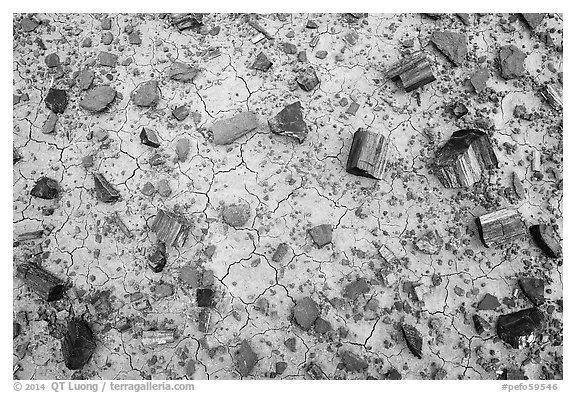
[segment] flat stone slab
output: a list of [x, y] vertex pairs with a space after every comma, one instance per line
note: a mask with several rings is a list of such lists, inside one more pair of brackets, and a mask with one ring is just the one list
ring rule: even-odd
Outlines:
[[268, 121], [269, 126], [271, 131], [276, 134], [288, 136], [296, 138], [301, 143], [304, 141], [308, 133], [308, 127], [303, 118], [301, 103], [298, 101], [289, 105], [288, 105], [283, 109], [273, 118]]
[[455, 65], [460, 65], [465, 61], [467, 53], [467, 38], [465, 34], [448, 31], [437, 31], [432, 33], [431, 42]]
[[88, 111], [96, 113], [104, 111], [114, 100], [116, 96], [116, 91], [112, 87], [108, 86], [99, 86], [88, 92], [88, 93], [80, 103], [80, 106]]
[[242, 136], [257, 128], [260, 124], [257, 116], [251, 112], [242, 112], [232, 117], [218, 121], [212, 124], [209, 129], [213, 136], [213, 140], [216, 145], [226, 145], [231, 143]]

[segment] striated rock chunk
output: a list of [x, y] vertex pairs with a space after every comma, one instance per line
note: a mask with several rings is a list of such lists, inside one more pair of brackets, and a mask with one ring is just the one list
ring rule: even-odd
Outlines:
[[422, 345], [423, 341], [422, 336], [417, 329], [410, 325], [402, 324], [402, 332], [405, 340], [409, 349], [413, 355], [420, 359], [422, 358]]
[[313, 241], [318, 248], [321, 248], [328, 244], [332, 243], [332, 232], [333, 230], [331, 224], [322, 224], [312, 228], [308, 231]]
[[264, 52], [260, 52], [257, 56], [254, 62], [251, 66], [251, 68], [262, 71], [267, 71], [272, 65], [273, 64], [268, 58]]
[[534, 225], [529, 228], [529, 231], [533, 239], [538, 246], [544, 253], [546, 255], [551, 258], [559, 258], [562, 252], [562, 247], [559, 240], [551, 226], [542, 224], [537, 224], [539, 225]]
[[409, 55], [393, 64], [384, 72], [384, 77], [395, 81], [400, 80], [404, 89], [409, 92], [434, 81], [436, 79], [425, 52], [416, 52], [416, 53]]
[[516, 172], [512, 172], [512, 185], [515, 193], [517, 197], [521, 200], [525, 198], [526, 194], [524, 187], [521, 180]]
[[159, 329], [157, 330], [150, 330], [142, 332], [142, 344], [147, 347], [150, 346], [163, 345], [175, 342], [176, 340], [175, 330], [171, 329]]
[[487, 321], [477, 314], [476, 314], [471, 318], [473, 319], [474, 327], [477, 333], [480, 334], [490, 331], [490, 326]]
[[185, 31], [183, 30], [191, 29], [195, 31], [200, 29], [203, 25], [203, 14], [199, 13], [173, 13], [171, 17], [172, 24], [180, 31]]
[[305, 366], [304, 370], [307, 376], [312, 379], [315, 380], [327, 380], [328, 378], [321, 368], [315, 363], [312, 362]]
[[140, 134], [140, 139], [142, 144], [155, 148], [158, 148], [160, 145], [159, 139], [154, 131], [146, 127], [143, 127]]
[[497, 323], [497, 333], [500, 338], [509, 344], [515, 349], [522, 349], [533, 343], [543, 324], [544, 316], [542, 312], [535, 308], [530, 308], [509, 314], [499, 316]]
[[307, 92], [312, 91], [320, 82], [314, 69], [310, 67], [300, 70], [296, 78], [296, 81], [301, 88]]
[[196, 76], [201, 72], [198, 68], [179, 62], [174, 62], [169, 68], [167, 72], [168, 78], [174, 80], [184, 82], [192, 82]]
[[466, 129], [454, 132], [450, 138], [443, 147], [439, 149], [432, 163], [432, 171], [439, 179], [444, 186], [448, 188], [469, 187], [481, 179], [483, 170], [496, 167], [498, 164], [496, 156], [492, 148], [488, 135], [483, 131], [471, 129]]
[[250, 345], [247, 340], [243, 340], [240, 345], [240, 348], [236, 352], [235, 360], [238, 370], [242, 377], [248, 376], [258, 361], [257, 355], [252, 349]]
[[163, 242], [159, 241], [156, 245], [153, 252], [148, 256], [148, 265], [153, 272], [157, 273], [161, 272], [164, 268], [167, 262], [167, 253], [166, 246]]
[[283, 109], [273, 118], [267, 121], [272, 132], [276, 134], [290, 136], [296, 138], [301, 143], [304, 141], [308, 133], [308, 128], [303, 118], [301, 103], [298, 101], [289, 105], [288, 105]]
[[93, 70], [86, 69], [88, 70], [86, 70], [81, 71], [78, 75], [78, 84], [81, 90], [85, 90], [89, 89], [92, 84], [95, 77], [95, 74]]
[[356, 355], [350, 351], [344, 351], [339, 354], [347, 371], [355, 372], [362, 371], [368, 368], [368, 362]]
[[430, 255], [434, 255], [439, 253], [443, 247], [444, 243], [437, 230], [433, 230], [426, 233], [415, 242], [414, 245], [416, 249], [426, 254]]
[[101, 201], [107, 203], [116, 202], [120, 197], [120, 193], [106, 180], [102, 174], [98, 173], [94, 173], [93, 176], [94, 180], [96, 197]]
[[170, 213], [162, 209], [158, 209], [158, 211], [153, 222], [150, 227], [152, 231], [156, 233], [158, 240], [169, 246], [181, 247], [185, 243], [189, 230], [189, 226], [185, 220], [173, 213]]
[[61, 346], [65, 364], [68, 369], [73, 370], [81, 369], [91, 358], [96, 348], [96, 339], [90, 327], [87, 322], [80, 318], [72, 318], [67, 325], [67, 330], [62, 340]]
[[535, 306], [539, 306], [544, 304], [545, 300], [544, 295], [544, 288], [545, 284], [543, 280], [535, 278], [522, 278], [518, 280], [520, 288], [521, 288], [524, 294]]
[[38, 265], [31, 263], [25, 263], [17, 267], [18, 274], [23, 280], [27, 286], [40, 296], [40, 298], [48, 302], [59, 300], [63, 298], [65, 290], [65, 283], [54, 275]]
[[554, 110], [561, 111], [563, 108], [563, 103], [562, 98], [558, 91], [550, 84], [547, 84], [541, 91], [542, 96]]
[[257, 128], [259, 125], [258, 117], [252, 112], [242, 112], [232, 117], [215, 122], [209, 129], [213, 136], [213, 140], [216, 145], [224, 145], [229, 144], [244, 135]]
[[480, 216], [476, 218], [476, 222], [482, 243], [487, 247], [506, 243], [513, 239], [525, 235], [525, 230], [524, 225], [518, 212], [513, 210], [504, 208], [491, 213]]
[[299, 300], [296, 304], [293, 310], [293, 313], [296, 323], [300, 326], [305, 330], [307, 330], [311, 328], [318, 317], [320, 312], [317, 304], [310, 297], [306, 297]]
[[90, 91], [80, 103], [81, 107], [91, 112], [101, 112], [107, 108], [114, 100], [116, 96], [116, 91], [109, 86], [99, 86]]
[[45, 98], [45, 103], [48, 108], [53, 112], [57, 114], [63, 114], [66, 108], [67, 108], [68, 100], [67, 94], [65, 90], [50, 88], [46, 97]]
[[349, 154], [346, 167], [346, 172], [356, 175], [381, 180], [384, 176], [388, 160], [389, 146], [388, 140], [384, 135], [369, 131], [365, 131], [360, 128], [355, 132]]
[[501, 47], [499, 52], [500, 62], [501, 74], [504, 79], [512, 79], [520, 77], [524, 74], [524, 60], [526, 56], [520, 49], [513, 45], [507, 45], [502, 47]]
[[467, 38], [465, 34], [448, 31], [437, 31], [432, 33], [431, 42], [455, 65], [461, 65], [466, 58], [467, 52]]
[[135, 105], [143, 107], [151, 107], [156, 106], [160, 98], [160, 91], [158, 87], [158, 82], [155, 80], [150, 80], [139, 85], [132, 93], [132, 101]]
[[175, 150], [179, 162], [185, 162], [188, 157], [190, 150], [190, 141], [188, 138], [182, 137], [177, 142]]
[[58, 182], [54, 179], [43, 176], [37, 180], [34, 186], [30, 192], [30, 195], [39, 198], [48, 200], [57, 198], [59, 194], [60, 188]]

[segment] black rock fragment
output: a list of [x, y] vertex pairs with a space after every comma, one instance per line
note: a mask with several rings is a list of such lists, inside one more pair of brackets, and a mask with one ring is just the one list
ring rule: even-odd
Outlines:
[[274, 118], [268, 120], [268, 124], [272, 133], [289, 136], [296, 138], [301, 143], [304, 141], [308, 133], [308, 128], [303, 118], [301, 103], [298, 101], [284, 107]]
[[301, 88], [307, 92], [312, 91], [320, 82], [316, 74], [315, 70], [309, 67], [302, 70], [300, 70], [296, 78], [297, 83]]
[[235, 360], [239, 371], [242, 377], [248, 376], [254, 367], [258, 360], [256, 353], [252, 349], [250, 345], [247, 340], [243, 340], [239, 348], [236, 353]]
[[158, 148], [160, 145], [159, 139], [154, 131], [146, 127], [143, 127], [140, 134], [140, 139], [142, 144], [155, 148]]
[[102, 174], [98, 173], [93, 174], [95, 189], [96, 197], [101, 201], [107, 203], [112, 203], [117, 201], [120, 199], [120, 195], [119, 191], [114, 188], [105, 178]]
[[186, 119], [190, 113], [188, 107], [184, 105], [177, 107], [172, 111], [173, 116], [179, 121], [182, 121]]
[[156, 245], [153, 252], [148, 256], [148, 265], [153, 272], [157, 273], [161, 272], [164, 268], [167, 262], [167, 253], [166, 246], [163, 242], [159, 241]]
[[542, 224], [537, 224], [539, 225], [534, 225], [529, 228], [529, 231], [533, 239], [539, 248], [543, 251], [545, 255], [551, 258], [559, 258], [562, 252], [562, 247], [552, 227], [548, 225]]
[[23, 158], [22, 156], [16, 147], [13, 147], [13, 164], [17, 163], [19, 161]]
[[49, 302], [59, 300], [64, 296], [65, 288], [65, 283], [48, 271], [34, 263], [25, 263], [17, 267], [18, 275], [22, 278], [26, 285], [42, 298], [44, 300]]
[[207, 333], [209, 328], [210, 322], [210, 309], [208, 308], [202, 308], [199, 314], [198, 321], [199, 331], [203, 333]]
[[251, 68], [256, 69], [262, 71], [267, 71], [272, 65], [272, 63], [264, 53], [265, 52], [260, 52], [257, 56], [254, 62], [251, 67]]
[[497, 322], [497, 333], [500, 338], [509, 344], [515, 349], [522, 349], [534, 342], [543, 324], [544, 318], [544, 314], [536, 308], [530, 308], [509, 314], [500, 316]]
[[53, 112], [57, 114], [62, 114], [67, 107], [68, 101], [67, 93], [65, 90], [50, 88], [47, 95], [44, 100], [47, 107]]
[[189, 29], [193, 29], [191, 30], [198, 31], [203, 25], [203, 14], [199, 13], [179, 13], [177, 14], [172, 14], [171, 19], [172, 23], [179, 31], [183, 31]]
[[312, 379], [317, 380], [327, 380], [328, 378], [321, 368], [315, 363], [312, 362], [305, 366], [304, 370], [307, 376]]
[[409, 349], [413, 355], [420, 359], [422, 358], [422, 345], [423, 341], [422, 336], [417, 330], [417, 329], [412, 326], [406, 324], [402, 324], [402, 332], [405, 340]]
[[280, 243], [274, 253], [272, 257], [272, 261], [275, 262], [280, 262], [288, 252], [290, 249], [287, 243]]
[[56, 180], [44, 176], [38, 179], [30, 192], [31, 195], [35, 197], [48, 200], [57, 198], [59, 194], [60, 188], [58, 183]]
[[189, 225], [184, 217], [158, 208], [158, 211], [153, 222], [150, 227], [156, 234], [158, 240], [169, 246], [182, 246], [185, 242], [188, 236], [189, 230]]
[[388, 160], [389, 143], [387, 138], [383, 135], [370, 131], [366, 131], [360, 128], [354, 134], [346, 166], [346, 171], [354, 175], [381, 180], [384, 176]]
[[347, 371], [355, 372], [364, 370], [368, 368], [368, 363], [363, 359], [356, 355], [350, 351], [343, 351], [340, 356], [344, 364]]
[[77, 370], [82, 368], [91, 358], [96, 348], [96, 339], [90, 327], [87, 322], [80, 318], [74, 318], [68, 322], [67, 331], [62, 340], [62, 351], [66, 367], [71, 370]]
[[213, 307], [214, 303], [214, 292], [212, 289], [208, 288], [198, 288], [196, 294], [197, 303], [199, 307]]
[[289, 338], [284, 341], [284, 345], [292, 352], [296, 352], [296, 341], [295, 337], [290, 337], [292, 338]]
[[544, 288], [545, 284], [543, 280], [535, 278], [522, 278], [518, 280], [520, 288], [521, 288], [524, 294], [535, 306], [539, 306], [543, 304], [545, 300], [544, 295]]
[[360, 296], [365, 294], [370, 291], [370, 286], [365, 278], [360, 278], [346, 285], [344, 289], [343, 296], [352, 300], [354, 300]]
[[315, 245], [319, 248], [321, 248], [328, 244], [332, 243], [332, 234], [333, 230], [331, 224], [322, 224], [314, 227], [308, 230], [308, 232], [312, 238]]
[[517, 78], [523, 76], [525, 70], [524, 65], [524, 61], [526, 57], [526, 54], [522, 52], [519, 48], [513, 45], [507, 45], [500, 48], [499, 55], [500, 60], [501, 76], [505, 79], [512, 79]]
[[490, 326], [487, 321], [477, 314], [474, 314], [472, 318], [474, 325], [475, 330], [478, 334], [482, 334], [490, 330]]

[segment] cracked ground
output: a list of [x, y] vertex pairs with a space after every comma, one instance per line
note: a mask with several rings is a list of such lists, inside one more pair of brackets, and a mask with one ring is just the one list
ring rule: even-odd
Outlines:
[[[488, 248], [482, 244], [474, 218], [505, 207], [518, 213], [526, 226], [545, 223], [562, 235], [562, 110], [556, 110], [539, 94], [544, 84], [562, 85], [562, 14], [547, 14], [534, 29], [516, 14], [469, 14], [467, 21], [454, 14], [273, 14], [267, 15], [205, 14], [199, 27], [179, 31], [166, 14], [15, 14], [13, 39], [13, 145], [20, 158], [13, 167], [14, 288], [14, 377], [20, 379], [305, 379], [323, 377], [331, 379], [493, 379], [519, 374], [528, 379], [562, 379], [562, 258], [548, 258], [528, 235]], [[431, 170], [431, 159], [454, 131], [473, 127], [487, 131], [499, 163], [470, 188], [446, 189]], [[497, 317], [532, 306], [517, 284], [522, 277], [539, 278], [545, 282], [544, 325], [535, 339], [524, 348], [514, 349], [496, 335]], [[356, 176], [345, 171], [354, 132], [360, 128], [384, 135], [390, 142], [388, 163], [383, 180]], [[159, 208], [178, 213], [191, 227], [183, 246], [167, 245], [165, 268], [157, 273], [148, 266], [158, 237], [151, 227]], [[384, 77], [384, 69], [397, 61], [403, 52], [426, 51], [437, 80], [410, 92]], [[82, 369], [70, 370], [65, 364], [61, 343], [71, 316], [82, 317], [93, 331], [97, 348]], [[47, 303], [16, 271], [25, 261], [36, 264], [67, 283], [63, 298]], [[299, 100], [308, 130], [305, 142], [271, 132], [267, 122], [287, 105]], [[215, 122], [248, 111], [257, 115], [259, 126], [227, 145], [215, 145], [210, 129]], [[101, 112], [91, 113], [79, 105], [88, 92], [79, 86], [80, 71], [94, 71], [92, 86], [110, 85], [116, 92], [115, 100]], [[466, 37], [467, 54], [461, 64], [455, 65], [429, 41], [436, 30], [460, 32]], [[523, 75], [511, 80], [501, 77], [498, 49], [511, 43], [526, 54]], [[294, 83], [302, 57], [285, 49], [284, 43], [293, 43], [319, 77], [320, 84], [309, 92]], [[51, 129], [45, 99], [50, 88], [66, 90], [69, 104]], [[149, 80], [157, 81], [160, 95], [155, 105], [143, 108], [132, 103], [133, 92]], [[308, 296], [319, 308], [313, 327], [306, 329], [294, 319], [295, 305]], [[104, 203], [96, 196], [93, 173], [101, 173], [121, 195], [114, 203]], [[58, 198], [41, 200], [30, 193], [42, 175], [58, 181]], [[198, 74], [188, 83], [166, 77], [175, 60], [198, 68]], [[413, 326], [423, 337], [421, 359], [412, 353], [403, 335], [402, 324]], [[438, 231], [439, 252], [427, 254], [414, 245], [430, 230]], [[333, 228], [329, 244], [319, 248], [308, 230], [324, 223]], [[476, 92], [469, 80], [480, 67], [489, 71], [486, 87]], [[222, 214], [228, 206], [243, 206], [240, 225], [230, 225]], [[155, 131], [161, 145], [156, 149], [140, 142], [142, 126]], [[251, 67], [260, 51], [273, 63], [266, 72]], [[212, 306], [200, 307], [197, 289], [213, 290]], [[488, 322], [489, 330], [478, 334], [471, 317], [477, 314]], [[100, 51], [119, 56], [114, 67], [100, 64]], [[521, 198], [512, 193], [514, 171], [526, 193]], [[181, 159], [176, 148], [183, 137], [189, 141], [189, 152]], [[185, 105], [190, 115], [179, 121], [171, 111]], [[477, 307], [487, 294], [497, 298], [492, 308]], [[169, 332], [166, 342], [142, 339], [163, 331]], [[270, 37], [262, 36], [250, 21], [255, 21]], [[535, 151], [540, 153], [541, 167], [535, 167]], [[360, 106], [355, 113], [347, 110], [354, 101]], [[273, 257], [281, 243], [285, 254]]]

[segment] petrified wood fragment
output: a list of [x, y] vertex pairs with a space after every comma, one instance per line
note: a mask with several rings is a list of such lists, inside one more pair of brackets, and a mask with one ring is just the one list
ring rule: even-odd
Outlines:
[[171, 17], [172, 24], [180, 31], [191, 29], [196, 30], [200, 29], [203, 25], [203, 14], [199, 13], [173, 13]]
[[443, 147], [439, 149], [432, 164], [432, 170], [444, 186], [448, 188], [469, 187], [481, 179], [483, 170], [495, 167], [498, 163], [490, 142], [488, 135], [483, 131], [471, 129], [455, 131]]
[[48, 200], [57, 198], [60, 190], [58, 183], [56, 180], [43, 176], [37, 180], [34, 186], [30, 192], [31, 195], [35, 197]]
[[308, 128], [303, 118], [301, 103], [298, 101], [289, 105], [282, 109], [274, 118], [267, 120], [271, 131], [276, 134], [290, 136], [296, 138], [301, 144], [305, 139], [308, 132]]
[[305, 330], [308, 330], [312, 326], [319, 315], [319, 310], [318, 306], [314, 300], [313, 301], [310, 297], [306, 297], [299, 300], [296, 304], [293, 310], [293, 313], [296, 323], [300, 326]]
[[66, 367], [71, 370], [77, 370], [82, 368], [91, 358], [96, 348], [96, 339], [90, 327], [87, 322], [80, 318], [74, 318], [68, 322], [67, 331], [62, 340], [62, 351]]
[[539, 306], [543, 304], [545, 300], [544, 295], [544, 286], [545, 284], [543, 280], [535, 278], [522, 278], [517, 281], [525, 296], [536, 306]]
[[541, 311], [535, 308], [530, 308], [509, 314], [500, 316], [497, 322], [497, 333], [500, 338], [516, 349], [522, 349], [534, 342], [543, 324], [544, 316]]
[[522, 13], [521, 15], [530, 28], [530, 29], [534, 29], [541, 23], [545, 16], [545, 14], [543, 13]]
[[242, 112], [229, 118], [216, 121], [209, 129], [213, 136], [213, 140], [216, 145], [226, 145], [231, 143], [242, 136], [257, 128], [259, 125], [258, 117], [252, 112]]
[[157, 214], [151, 226], [151, 230], [156, 233], [158, 240], [169, 246], [182, 246], [186, 240], [187, 236], [188, 236], [189, 226], [183, 218], [159, 208]]
[[421, 334], [412, 326], [406, 324], [402, 324], [402, 332], [408, 347], [411, 352], [415, 356], [419, 359], [423, 358], [422, 357], [422, 346], [423, 340]]
[[547, 84], [541, 91], [542, 96], [548, 103], [555, 110], [559, 111], [563, 109], [563, 105], [562, 98], [558, 91], [550, 84]]
[[490, 326], [487, 321], [477, 314], [476, 314], [471, 318], [473, 319], [474, 327], [477, 333], [480, 334], [484, 334], [482, 333], [487, 332], [490, 330]]
[[120, 193], [106, 180], [102, 174], [98, 173], [93, 174], [95, 189], [96, 197], [101, 201], [106, 203], [110, 203], [115, 202], [120, 199]]
[[384, 135], [369, 131], [358, 129], [354, 135], [347, 162], [346, 169], [347, 172], [355, 175], [381, 180], [384, 176], [388, 159], [389, 145], [388, 140]]
[[32, 263], [25, 263], [17, 267], [17, 271], [19, 275], [23, 280], [27, 286], [40, 296], [44, 300], [49, 302], [61, 299], [64, 295], [65, 287], [65, 283], [63, 281], [41, 267]]
[[505, 243], [513, 239], [525, 235], [525, 230], [524, 225], [518, 212], [513, 210], [504, 208], [478, 217], [476, 218], [476, 222], [482, 243], [487, 247]]
[[539, 225], [534, 225], [529, 228], [530, 233], [533, 239], [538, 246], [548, 257], [553, 258], [559, 258], [561, 254], [562, 250], [561, 244], [556, 235], [552, 227], [548, 225], [538, 224]]
[[159, 139], [154, 131], [146, 127], [143, 127], [140, 134], [140, 139], [142, 144], [155, 148], [158, 148], [160, 145]]
[[272, 63], [268, 58], [264, 52], [260, 52], [257, 56], [254, 62], [251, 67], [251, 68], [256, 69], [262, 71], [267, 71], [272, 65]]
[[415, 89], [432, 82], [436, 79], [425, 52], [417, 52], [398, 61], [389, 67], [384, 73], [385, 78], [395, 80], [395, 81], [400, 80], [407, 93]]
[[171, 343], [175, 342], [176, 338], [175, 334], [175, 330], [169, 329], [160, 329], [158, 330], [150, 330], [142, 332], [142, 344], [145, 346], [149, 346], [162, 345]]
[[207, 333], [209, 328], [210, 322], [210, 316], [211, 316], [209, 308], [202, 308], [199, 314], [198, 321], [199, 331], [203, 333]]
[[164, 268], [167, 262], [167, 256], [166, 245], [162, 242], [159, 241], [156, 245], [152, 253], [148, 257], [148, 265], [150, 269], [157, 273], [161, 272]]
[[328, 378], [326, 375], [319, 366], [315, 363], [312, 362], [305, 366], [305, 372], [308, 377], [315, 380], [327, 380]]

